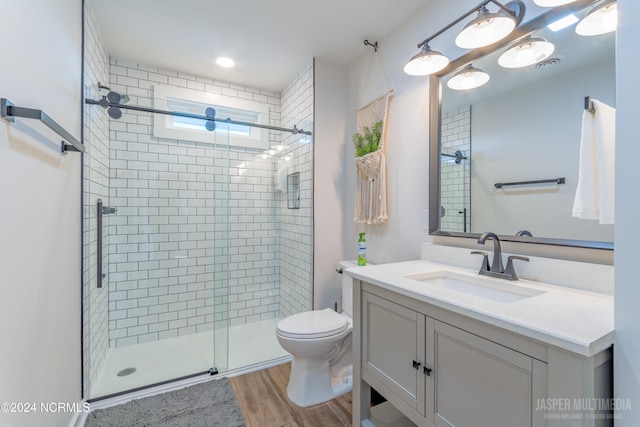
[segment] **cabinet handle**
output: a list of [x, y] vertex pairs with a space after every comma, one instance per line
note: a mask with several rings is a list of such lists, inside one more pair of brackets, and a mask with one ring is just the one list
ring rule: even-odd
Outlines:
[[428, 368], [425, 366], [423, 369], [423, 373], [428, 376], [431, 376], [432, 369]]
[[417, 370], [419, 370], [421, 365], [421, 363], [414, 360], [413, 362], [412, 360], [412, 367]]

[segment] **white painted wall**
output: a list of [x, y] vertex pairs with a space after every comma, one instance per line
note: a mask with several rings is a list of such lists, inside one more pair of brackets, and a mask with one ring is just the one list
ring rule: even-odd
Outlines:
[[[314, 309], [320, 309], [328, 307], [333, 308], [336, 301], [341, 307], [341, 278], [334, 270], [341, 267], [339, 262], [345, 258], [345, 252], [341, 242], [345, 231], [342, 220], [343, 211], [331, 207], [342, 205], [343, 185], [345, 180], [342, 160], [345, 156], [345, 146], [344, 142], [346, 107], [346, 68], [318, 59], [314, 59], [314, 109], [315, 113], [314, 124], [314, 231]], [[346, 258], [356, 258], [354, 254]]]
[[640, 301], [640, 282], [638, 278], [638, 245], [640, 241], [640, 229], [637, 222], [640, 217], [640, 204], [637, 197], [640, 180], [640, 170], [637, 166], [637, 162], [640, 157], [640, 126], [638, 102], [640, 98], [640, 86], [637, 79], [637, 70], [640, 65], [637, 46], [640, 39], [640, 28], [637, 23], [640, 19], [640, 3], [635, 0], [618, 0], [618, 8], [620, 17], [617, 38], [617, 49], [616, 72], [617, 76], [616, 97], [617, 112], [616, 145], [616, 198], [615, 255], [615, 324], [617, 339], [614, 349], [614, 393], [617, 398], [630, 398], [632, 410], [618, 413], [622, 418], [616, 420], [616, 427], [630, 427], [640, 425], [640, 312], [638, 308]]
[[[368, 261], [376, 264], [420, 258], [420, 244], [423, 240], [424, 211], [428, 206], [428, 79], [407, 76], [402, 69], [407, 60], [417, 52], [416, 43], [425, 37], [424, 32], [439, 26], [442, 21], [449, 19], [445, 1], [435, 0], [431, 5], [420, 10], [379, 42], [379, 48], [376, 54], [371, 47], [348, 67], [347, 106], [344, 167], [344, 180], [343, 247], [347, 258], [356, 259], [358, 232], [366, 231]], [[390, 88], [394, 90], [390, 103], [389, 116], [386, 128], [387, 184], [389, 221], [386, 225], [368, 226], [357, 224], [353, 222], [356, 172], [354, 150], [351, 139], [356, 127], [356, 111], [359, 107], [384, 94]]]
[[[67, 426], [75, 415], [71, 413], [44, 413], [39, 410], [40, 402], [79, 402], [81, 393], [80, 310], [81, 254], [80, 217], [80, 182], [81, 156], [76, 152], [63, 157], [59, 152], [60, 138], [43, 125], [31, 120], [18, 119], [10, 125], [0, 120], [0, 242], [0, 361], [3, 371], [0, 387], [0, 402], [35, 402], [39, 412], [31, 414], [0, 414], [0, 425], [16, 427], [47, 426]], [[44, 110], [74, 136], [80, 138], [81, 104], [81, 0], [33, 0], [28, 2], [3, 2], [0, 25], [6, 37], [0, 45], [0, 96], [8, 98], [18, 106]]]

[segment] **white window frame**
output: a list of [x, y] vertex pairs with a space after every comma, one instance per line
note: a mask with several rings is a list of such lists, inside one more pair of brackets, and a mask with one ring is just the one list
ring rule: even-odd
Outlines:
[[[233, 146], [258, 149], [269, 149], [269, 130], [257, 127], [250, 127], [249, 135], [230, 132], [224, 122], [216, 122], [216, 130], [212, 132], [205, 129], [204, 122], [201, 128], [197, 127], [192, 128], [175, 126], [174, 122], [175, 116], [155, 113], [153, 120], [153, 133], [154, 137], [194, 141], [208, 143], [227, 144]], [[164, 85], [155, 85], [154, 90], [154, 109], [170, 111], [177, 111], [170, 109], [171, 100], [202, 104], [202, 111], [182, 111], [204, 116], [207, 107], [242, 110], [257, 115], [254, 123], [268, 126], [269, 112], [269, 106], [258, 102], [240, 99], [227, 96], [196, 91]], [[222, 119], [228, 118], [217, 114], [215, 118]], [[232, 116], [230, 120], [248, 121], [244, 119], [237, 119]], [[224, 134], [217, 137], [219, 133]]]

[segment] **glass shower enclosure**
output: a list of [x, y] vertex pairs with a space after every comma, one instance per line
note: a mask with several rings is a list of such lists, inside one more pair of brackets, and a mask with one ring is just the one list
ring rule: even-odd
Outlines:
[[[96, 399], [180, 378], [238, 370], [281, 360], [288, 356], [276, 341], [275, 326], [279, 318], [312, 308], [312, 107], [312, 87], [301, 93], [294, 81], [284, 92], [261, 95], [260, 91], [245, 87], [236, 90], [259, 95], [253, 98], [268, 100], [256, 111], [240, 101], [212, 95], [220, 90], [213, 81], [205, 87], [202, 79], [177, 73], [108, 57], [91, 26], [96, 24], [88, 9], [85, 36], [85, 82], [83, 188], [83, 378], [85, 398]], [[202, 91], [172, 85], [180, 79], [185, 79], [185, 87], [201, 83]], [[306, 79], [313, 70], [310, 66], [298, 77]], [[307, 98], [307, 108], [299, 109], [300, 97]], [[286, 185], [294, 175], [297, 185]]]

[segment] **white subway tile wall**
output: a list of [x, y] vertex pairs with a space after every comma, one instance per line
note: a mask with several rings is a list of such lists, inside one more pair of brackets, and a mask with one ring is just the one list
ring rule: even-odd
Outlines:
[[[85, 149], [83, 169], [84, 190], [83, 195], [83, 306], [84, 310], [83, 317], [84, 384], [88, 387], [94, 382], [105, 358], [109, 343], [108, 330], [108, 287], [97, 289], [96, 242], [96, 201], [101, 198], [108, 205], [109, 171], [109, 125], [107, 113], [100, 108], [86, 105], [84, 113], [84, 139]], [[94, 98], [98, 96], [98, 82], [107, 83], [109, 79], [108, 55], [91, 9], [85, 5], [85, 67], [84, 71], [85, 93], [87, 98]], [[108, 266], [108, 236], [104, 235], [103, 254], [104, 265]], [[103, 222], [108, 226], [108, 217]]]
[[[111, 346], [117, 347], [199, 332], [277, 317], [296, 307], [311, 308], [311, 183], [312, 151], [310, 142], [301, 143], [301, 136], [281, 136], [280, 132], [270, 132], [271, 144], [284, 144], [292, 167], [302, 170], [303, 208], [292, 214], [280, 196], [275, 194], [273, 177], [277, 165], [275, 156], [264, 159], [254, 150], [227, 146], [223, 123], [212, 137], [212, 144], [152, 137], [151, 114], [123, 110], [122, 119], [110, 121], [110, 205], [118, 208], [118, 214], [110, 218], [109, 322]], [[280, 94], [137, 64], [111, 58], [110, 88], [131, 97], [130, 104], [152, 106], [152, 85], [159, 83], [257, 101], [269, 105], [271, 125], [288, 127], [312, 119], [312, 67], [307, 68], [285, 91], [287, 113], [297, 115], [283, 124]], [[280, 294], [289, 282], [294, 283], [283, 304]]]
[[[283, 193], [279, 193], [280, 231], [280, 315], [284, 317], [303, 311], [311, 310], [313, 306], [312, 296], [313, 264], [313, 137], [304, 135], [282, 134], [282, 142], [291, 158], [287, 163], [288, 173], [300, 172], [300, 209], [287, 209], [287, 196]], [[291, 128], [295, 125], [307, 131], [313, 131], [313, 64], [309, 64], [282, 92], [282, 127]]]
[[[442, 143], [441, 147], [442, 153], [453, 154], [459, 149], [468, 160], [462, 160], [460, 164], [456, 164], [454, 158], [441, 156], [441, 205], [446, 213], [441, 219], [441, 230], [453, 232], [470, 231], [471, 219], [470, 199], [471, 137], [471, 106], [464, 106], [455, 111], [443, 114], [441, 131], [442, 135]], [[466, 229], [465, 226], [465, 211], [466, 213]]]

